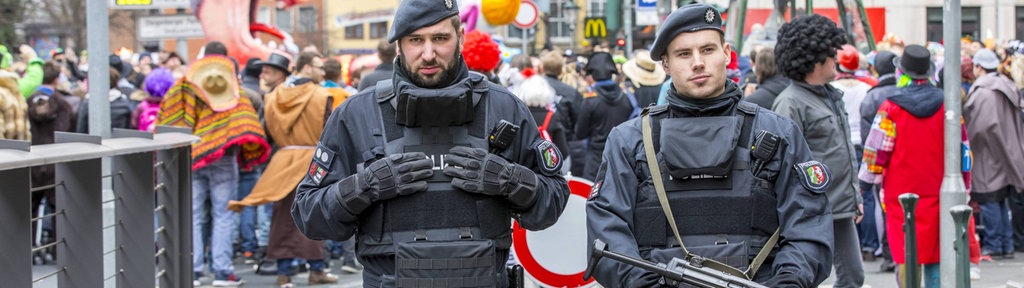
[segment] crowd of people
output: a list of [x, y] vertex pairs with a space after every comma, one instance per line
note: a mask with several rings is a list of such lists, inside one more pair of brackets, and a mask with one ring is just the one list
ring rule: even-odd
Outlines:
[[[294, 287], [292, 276], [308, 269], [310, 285], [337, 283], [338, 277], [329, 273], [331, 258], [340, 258], [343, 273], [361, 273], [355, 247], [383, 245], [345, 222], [322, 224], [325, 211], [353, 217], [382, 212], [365, 205], [390, 199], [376, 192], [361, 205], [356, 201], [379, 183], [349, 183], [353, 191], [329, 192], [320, 184], [350, 181], [333, 171], [361, 162], [371, 168], [420, 167], [415, 153], [370, 163], [379, 146], [357, 151], [334, 151], [345, 145], [370, 145], [358, 139], [323, 138], [338, 132], [356, 138], [362, 130], [340, 124], [350, 117], [339, 113], [370, 113], [340, 106], [377, 105], [376, 101], [345, 102], [353, 95], [378, 92], [385, 109], [389, 92], [400, 105], [427, 105], [416, 97], [424, 83], [451, 81], [460, 89], [504, 87], [525, 106], [540, 138], [556, 148], [533, 147], [548, 161], [531, 168], [486, 157], [482, 160], [502, 163], [518, 182], [536, 173], [531, 183], [507, 183], [500, 188], [515, 212], [537, 205], [564, 206], [564, 199], [538, 200], [546, 176], [575, 176], [595, 182], [588, 210], [596, 220], [625, 208], [642, 220], [650, 203], [624, 208], [610, 200], [633, 195], [613, 191], [621, 186], [651, 187], [650, 181], [620, 179], [624, 168], [647, 178], [657, 170], [629, 163], [645, 160], [638, 119], [650, 113], [662, 121], [748, 113], [764, 121], [782, 136], [784, 154], [813, 161], [792, 164], [808, 192], [806, 203], [828, 203], [831, 224], [828, 244], [812, 236], [782, 230], [782, 242], [804, 237], [810, 251], [827, 246], [831, 251], [801, 265], [833, 265], [837, 287], [861, 287], [864, 283], [864, 263], [881, 259], [881, 270], [904, 275], [903, 211], [897, 196], [913, 191], [921, 197], [917, 210], [917, 247], [926, 287], [937, 287], [939, 272], [939, 189], [943, 174], [943, 69], [960, 69], [962, 77], [962, 173], [977, 220], [971, 222], [971, 279], [979, 279], [981, 259], [1011, 258], [1024, 248], [1024, 216], [1024, 164], [1024, 42], [983, 43], [964, 38], [960, 67], [944, 67], [942, 44], [908, 45], [891, 35], [867, 54], [846, 43], [846, 34], [826, 17], [807, 15], [782, 26], [775, 47], [754, 47], [748, 55], [739, 56], [724, 42], [693, 51], [708, 63], [680, 65], [677, 59], [696, 59], [675, 36], [685, 32], [695, 38], [716, 31], [714, 19], [690, 23], [685, 12], [704, 17], [704, 6], [687, 7], [666, 24], [650, 50], [620, 51], [598, 43], [579, 53], [547, 47], [533, 55], [521, 54], [504, 63], [492, 36], [478, 31], [466, 32], [453, 67], [464, 64], [463, 76], [434, 79], [421, 71], [441, 70], [448, 77], [447, 62], [402, 63], [415, 49], [395, 50], [412, 30], [447, 22], [418, 23], [380, 43], [373, 63], [351, 66], [346, 80], [341, 63], [310, 46], [297, 55], [277, 54], [238, 64], [219, 41], [207, 43], [198, 59], [186, 59], [174, 52], [146, 52], [136, 55], [110, 55], [109, 98], [111, 128], [153, 131], [156, 125], [188, 126], [201, 141], [193, 147], [193, 235], [195, 286], [211, 279], [214, 286], [238, 286], [244, 283], [233, 271], [236, 257], [257, 266], [259, 274], [276, 275], [278, 287]], [[33, 145], [54, 143], [54, 131], [88, 133], [89, 105], [88, 90], [86, 54], [58, 48], [44, 62], [30, 46], [20, 46], [16, 57], [0, 45], [0, 138], [31, 141]], [[433, 120], [414, 115], [416, 106], [394, 110], [398, 124], [411, 127], [473, 122], [474, 114], [453, 105], [450, 115]], [[790, 175], [789, 168], [758, 155], [742, 156], [757, 163], [756, 181]], [[661, 125], [660, 145], [736, 145], [722, 142], [692, 143], [671, 133], [692, 133]], [[823, 271], [804, 271], [805, 275], [771, 278], [773, 284], [821, 284]], [[54, 188], [32, 195], [33, 214], [54, 210]], [[53, 165], [32, 168], [33, 186], [54, 184]], [[738, 141], [780, 141], [771, 131], [737, 131]], [[595, 276], [603, 285], [653, 283], [640, 274], [613, 279]], [[54, 224], [45, 222], [32, 239], [38, 245], [54, 240]], [[592, 237], [618, 227], [615, 219], [588, 223]], [[666, 175], [720, 179], [714, 166], [688, 174], [674, 170]], [[455, 161], [469, 161], [489, 151], [452, 149]], [[426, 173], [411, 179], [400, 178], [390, 196], [406, 195], [401, 185], [416, 185]], [[632, 245], [671, 246], [665, 235], [634, 241]], [[444, 168], [444, 175], [470, 181], [475, 172]], [[338, 192], [341, 208], [312, 202]], [[705, 91], [708, 82], [725, 81], [724, 91]], [[539, 213], [535, 229], [549, 224], [551, 214]], [[384, 131], [368, 132], [374, 138], [394, 131], [386, 116]], [[53, 250], [37, 255], [37, 263], [53, 261]], [[523, 189], [539, 189], [531, 197], [512, 195]], [[797, 223], [774, 223], [781, 230], [796, 229]], [[775, 261], [781, 263], [792, 257], [781, 250]], [[461, 182], [460, 190], [473, 191], [480, 187]], [[749, 260], [726, 264], [756, 268]], [[424, 141], [406, 139], [388, 134], [388, 141]], [[767, 184], [800, 188], [797, 182]], [[437, 10], [417, 11], [429, 19]], [[416, 72], [399, 65], [422, 65]], [[664, 163], [671, 170], [687, 163]], [[710, 127], [727, 124], [704, 121]], [[381, 177], [348, 171], [361, 177]], [[643, 238], [639, 231], [626, 236]]]

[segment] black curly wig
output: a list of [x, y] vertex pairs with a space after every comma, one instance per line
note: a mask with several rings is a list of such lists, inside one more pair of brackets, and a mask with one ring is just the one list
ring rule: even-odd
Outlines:
[[825, 62], [828, 57], [835, 57], [838, 49], [847, 43], [846, 36], [841, 28], [837, 27], [833, 21], [821, 15], [814, 14], [809, 16], [803, 16], [783, 25], [779, 30], [777, 43], [775, 49], [776, 64], [779, 72], [793, 80], [804, 81], [806, 75], [814, 70], [815, 64]]

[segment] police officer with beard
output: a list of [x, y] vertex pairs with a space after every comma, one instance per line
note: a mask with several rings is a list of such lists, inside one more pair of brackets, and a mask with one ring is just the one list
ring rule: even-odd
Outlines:
[[311, 239], [342, 240], [354, 235], [357, 240], [356, 255], [364, 267], [363, 280], [366, 287], [507, 287], [509, 283], [504, 264], [508, 258], [511, 241], [511, 218], [528, 230], [540, 230], [553, 225], [564, 208], [569, 192], [565, 179], [559, 176], [562, 156], [552, 143], [542, 140], [528, 108], [507, 90], [468, 70], [460, 52], [464, 37], [455, 0], [406, 0], [399, 5], [388, 40], [398, 45], [394, 79], [382, 81], [347, 99], [330, 117], [317, 146], [307, 174], [298, 185], [292, 213], [300, 230]]
[[[642, 117], [630, 120], [614, 128], [609, 135], [597, 179], [586, 206], [589, 242], [598, 239], [608, 243], [608, 250], [661, 263], [680, 258], [773, 287], [815, 287], [829, 276], [832, 260], [832, 220], [825, 191], [829, 184], [828, 168], [813, 159], [800, 131], [793, 122], [741, 99], [741, 91], [725, 74], [731, 48], [724, 40], [720, 13], [709, 5], [698, 3], [685, 6], [669, 15], [652, 47], [651, 58], [660, 60], [673, 81], [667, 104], [649, 108]], [[658, 274], [611, 260], [600, 260], [595, 267], [594, 278], [605, 287], [656, 287], [665, 283]]]

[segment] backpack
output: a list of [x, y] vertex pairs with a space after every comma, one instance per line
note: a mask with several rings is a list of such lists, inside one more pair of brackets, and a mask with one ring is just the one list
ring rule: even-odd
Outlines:
[[549, 107], [544, 121], [538, 128], [541, 138], [549, 142], [553, 141], [550, 135], [547, 130], [550, 124], [552, 118], [555, 112], [556, 108], [552, 107]]
[[160, 104], [147, 101], [144, 101], [138, 105], [140, 112], [138, 116], [138, 130], [145, 131], [154, 131], [156, 121], [158, 117], [160, 110]]

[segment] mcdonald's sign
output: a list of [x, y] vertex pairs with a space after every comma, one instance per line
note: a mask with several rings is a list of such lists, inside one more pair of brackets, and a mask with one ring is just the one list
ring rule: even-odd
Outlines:
[[588, 17], [584, 19], [584, 38], [604, 38], [607, 34], [607, 30], [604, 18], [602, 17]]

